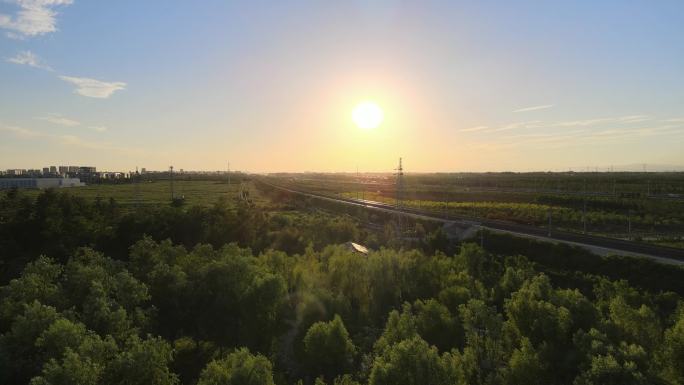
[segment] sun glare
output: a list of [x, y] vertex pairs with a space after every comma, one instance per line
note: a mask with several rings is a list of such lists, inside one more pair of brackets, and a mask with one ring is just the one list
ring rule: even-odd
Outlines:
[[375, 103], [371, 101], [365, 101], [358, 104], [352, 111], [352, 119], [357, 126], [362, 129], [373, 129], [377, 127], [382, 123], [384, 116], [382, 109]]

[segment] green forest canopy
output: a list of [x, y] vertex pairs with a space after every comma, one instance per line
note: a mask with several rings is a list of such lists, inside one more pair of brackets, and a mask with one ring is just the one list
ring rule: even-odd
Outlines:
[[[518, 255], [521, 247], [513, 242], [509, 254], [501, 243], [491, 252], [468, 242], [449, 254], [427, 245], [409, 249], [384, 248], [384, 237], [365, 232], [353, 219], [309, 213], [271, 212], [223, 200], [210, 207], [161, 208], [140, 213], [120, 213], [115, 201], [91, 203], [62, 193], [46, 192], [33, 199], [7, 195], [0, 200], [0, 240], [3, 252], [3, 285], [0, 289], [0, 383], [33, 384], [293, 384], [536, 384], [678, 384], [684, 382], [684, 309], [679, 291], [653, 290], [646, 282], [638, 286], [614, 276], [578, 271], [541, 257], [538, 245], [529, 257]], [[381, 247], [365, 256], [337, 244], [361, 238], [375, 242]], [[630, 261], [598, 259], [626, 269]], [[681, 274], [678, 267], [665, 267], [674, 274]]]

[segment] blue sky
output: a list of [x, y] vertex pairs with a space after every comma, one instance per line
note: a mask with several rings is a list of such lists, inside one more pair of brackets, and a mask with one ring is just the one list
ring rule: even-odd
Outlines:
[[[224, 169], [229, 160], [233, 169], [271, 171], [389, 171], [402, 155], [411, 171], [560, 170], [640, 164], [684, 165], [684, 1], [478, 1], [410, 2], [394, 1], [294, 2], [17, 0], [3, 0], [0, 9], [0, 168], [29, 168], [63, 164], [88, 164], [111, 170], [146, 168]], [[385, 121], [377, 130], [363, 131], [355, 127], [349, 115], [355, 104], [368, 98], [376, 101], [385, 111]]]

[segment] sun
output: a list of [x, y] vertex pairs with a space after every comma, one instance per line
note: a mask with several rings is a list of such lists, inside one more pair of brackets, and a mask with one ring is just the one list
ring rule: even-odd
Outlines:
[[382, 110], [375, 102], [369, 101], [363, 101], [354, 108], [352, 112], [352, 120], [360, 129], [373, 129], [379, 126], [382, 122], [384, 118], [384, 114]]

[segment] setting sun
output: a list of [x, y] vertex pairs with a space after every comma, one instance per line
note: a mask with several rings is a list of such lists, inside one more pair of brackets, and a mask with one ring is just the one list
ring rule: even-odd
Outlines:
[[372, 129], [378, 127], [382, 123], [384, 116], [382, 109], [375, 103], [371, 101], [365, 101], [358, 104], [352, 111], [352, 119], [359, 128], [366, 129]]

